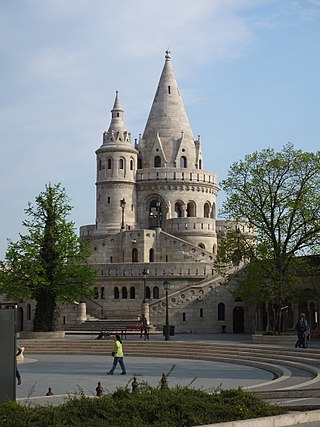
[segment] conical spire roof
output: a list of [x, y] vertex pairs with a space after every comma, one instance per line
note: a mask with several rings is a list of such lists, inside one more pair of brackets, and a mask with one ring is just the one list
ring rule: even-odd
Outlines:
[[109, 143], [130, 143], [130, 134], [126, 131], [123, 119], [123, 115], [124, 111], [121, 105], [119, 95], [117, 90], [113, 107], [111, 111], [112, 117], [111, 115], [111, 120], [110, 125], [108, 131], [104, 133], [104, 144]]
[[161, 139], [162, 140], [166, 138], [175, 139], [181, 138], [182, 131], [184, 133], [184, 137], [188, 139], [194, 140], [192, 130], [186, 113], [184, 107], [182, 98], [175, 77], [171, 61], [171, 53], [167, 49], [165, 57], [165, 63], [163, 68], [158, 86], [143, 135], [143, 139], [146, 140], [153, 137], [154, 139], [158, 132]]

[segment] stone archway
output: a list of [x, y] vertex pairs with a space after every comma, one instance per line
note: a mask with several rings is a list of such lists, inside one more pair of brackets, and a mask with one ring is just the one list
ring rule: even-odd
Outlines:
[[233, 313], [233, 333], [244, 333], [244, 311], [243, 307], [238, 306], [234, 308]]

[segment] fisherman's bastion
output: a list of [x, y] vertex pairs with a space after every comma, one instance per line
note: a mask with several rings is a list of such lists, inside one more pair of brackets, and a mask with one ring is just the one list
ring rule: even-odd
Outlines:
[[[113, 104], [109, 127], [102, 133], [102, 143], [96, 151], [96, 223], [80, 227], [80, 237], [88, 242], [91, 248], [90, 265], [97, 273], [94, 298], [71, 305], [59, 305], [58, 329], [75, 328], [90, 319], [123, 320], [138, 320], [143, 313], [152, 328], [161, 329], [165, 322], [167, 303], [170, 326], [178, 333], [247, 333], [264, 330], [266, 321], [263, 312], [246, 307], [242, 301], [235, 298], [225, 278], [218, 274], [214, 267], [214, 261], [219, 243], [224, 236], [228, 227], [233, 225], [217, 218], [216, 200], [219, 189], [217, 174], [205, 169], [200, 136], [194, 137], [172, 67], [171, 52], [166, 50], [165, 61], [144, 131], [138, 138], [132, 141], [130, 132], [126, 129], [124, 113], [118, 91]], [[18, 330], [32, 331], [34, 301], [18, 304]], [[234, 224], [241, 233], [250, 233], [244, 224]], [[289, 312], [289, 324], [294, 322], [297, 309]]]

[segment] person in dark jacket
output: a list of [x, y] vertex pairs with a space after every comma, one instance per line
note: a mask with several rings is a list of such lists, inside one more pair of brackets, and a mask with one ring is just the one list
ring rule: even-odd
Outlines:
[[297, 337], [298, 337], [297, 341], [295, 345], [296, 349], [298, 347], [303, 348], [307, 348], [307, 337], [309, 333], [310, 335], [310, 328], [308, 322], [305, 318], [305, 314], [301, 313], [298, 318], [298, 320], [296, 324], [295, 329], [297, 332]]

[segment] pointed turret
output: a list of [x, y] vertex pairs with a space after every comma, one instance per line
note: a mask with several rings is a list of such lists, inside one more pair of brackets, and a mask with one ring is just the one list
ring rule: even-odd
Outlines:
[[113, 108], [111, 111], [112, 116], [111, 117], [111, 122], [108, 131], [104, 133], [103, 144], [119, 142], [121, 143], [125, 142], [126, 143], [130, 143], [131, 137], [130, 133], [126, 131], [123, 119], [124, 110], [122, 109], [118, 92], [117, 90]]
[[[143, 167], [154, 167], [153, 163], [148, 163], [148, 159], [152, 159], [156, 154], [153, 149], [156, 140], [160, 138], [167, 162], [161, 155], [161, 166], [172, 167], [176, 167], [176, 160], [181, 147], [183, 151], [188, 153], [190, 167], [194, 169], [196, 156], [194, 137], [184, 106], [183, 102], [176, 80], [171, 61], [171, 55], [168, 49], [165, 56], [165, 62], [154, 99], [152, 105], [143, 135], [140, 149], [143, 153], [144, 161]], [[183, 144], [180, 143], [183, 135]]]

